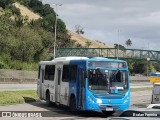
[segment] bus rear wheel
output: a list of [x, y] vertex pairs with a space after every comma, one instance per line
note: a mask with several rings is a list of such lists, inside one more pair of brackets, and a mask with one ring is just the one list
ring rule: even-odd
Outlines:
[[102, 111], [102, 113], [106, 116], [110, 116], [116, 111]]
[[76, 110], [76, 101], [74, 97], [71, 97], [69, 107], [70, 107], [70, 111], [73, 112], [77, 111]]
[[46, 97], [46, 104], [49, 108], [52, 104], [52, 102], [50, 100], [50, 92], [47, 92]]

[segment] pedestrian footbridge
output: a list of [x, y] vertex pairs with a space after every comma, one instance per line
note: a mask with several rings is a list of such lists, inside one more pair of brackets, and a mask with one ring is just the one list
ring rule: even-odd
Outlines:
[[146, 60], [155, 61], [160, 61], [160, 51], [149, 50], [133, 49], [119, 49], [119, 50], [116, 48], [57, 48], [56, 53], [56, 57], [73, 56], [78, 56], [95, 57], [101, 57], [112, 58], [127, 59], [145, 60], [144, 59]]

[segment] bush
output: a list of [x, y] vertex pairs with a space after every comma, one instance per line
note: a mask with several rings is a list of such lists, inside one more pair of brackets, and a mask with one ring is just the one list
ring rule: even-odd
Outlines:
[[11, 69], [20, 70], [32, 70], [37, 71], [38, 69], [38, 63], [31, 63], [23, 62], [16, 60], [14, 61], [12, 61], [9, 65], [10, 70]]
[[10, 8], [12, 12], [14, 15], [18, 15], [18, 17], [21, 13], [19, 9], [14, 6], [11, 6]]
[[38, 69], [38, 63], [20, 63], [23, 64], [23, 70], [32, 70], [37, 71]]
[[0, 61], [0, 69], [8, 69], [8, 67], [4, 62]]
[[10, 69], [21, 70], [23, 70], [23, 66], [20, 61], [12, 61], [9, 65]]
[[6, 64], [10, 63], [11, 59], [11, 56], [7, 54], [1, 54], [0, 57], [0, 61], [2, 61]]

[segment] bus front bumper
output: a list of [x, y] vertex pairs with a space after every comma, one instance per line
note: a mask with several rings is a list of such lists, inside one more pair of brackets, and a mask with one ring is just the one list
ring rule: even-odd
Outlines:
[[90, 103], [90, 101], [86, 106], [86, 110], [101, 111], [114, 111], [121, 110], [119, 111], [123, 110], [121, 111], [128, 109], [130, 106], [130, 102], [123, 103], [119, 104], [113, 103], [115, 104], [102, 104], [92, 103], [94, 102]]

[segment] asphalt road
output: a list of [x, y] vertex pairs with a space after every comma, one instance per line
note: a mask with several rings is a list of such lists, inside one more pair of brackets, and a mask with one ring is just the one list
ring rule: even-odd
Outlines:
[[[68, 108], [64, 107], [59, 107], [55, 106], [49, 107], [46, 106], [44, 101], [40, 102], [37, 102], [20, 104], [16, 105], [2, 106], [0, 106], [0, 111], [39, 111], [48, 111], [44, 114], [47, 114], [55, 117], [32, 118], [24, 118], [22, 119], [25, 120], [42, 120], [73, 120], [78, 119], [85, 120], [83, 119], [91, 120], [95, 119], [96, 120], [106, 120], [106, 116], [104, 115], [100, 112], [79, 112], [78, 114], [72, 113], [69, 112]], [[135, 92], [131, 92], [131, 107], [134, 108], [144, 107], [150, 104], [151, 98], [151, 91], [133, 91]], [[35, 90], [37, 89], [37, 85], [35, 84], [0, 84], [0, 91], [9, 90]], [[148, 87], [152, 87], [152, 84], [143, 82], [144, 83], [131, 83], [131, 88], [137, 88]], [[3, 118], [3, 120], [21, 120], [22, 118]], [[116, 116], [116, 114], [112, 115], [115, 116]], [[1, 120], [1, 117], [0, 119]]]
[[[37, 84], [0, 84], [0, 91], [9, 90], [36, 90], [37, 88]], [[134, 82], [136, 83], [131, 83], [131, 88], [137, 88], [148, 87], [152, 87], [153, 85], [151, 83], [147, 82]]]
[[[57, 106], [55, 105], [51, 107], [47, 107], [45, 103], [45, 102], [41, 101], [43, 102], [24, 103], [24, 104], [13, 105], [5, 106], [0, 106], [0, 111], [27, 111], [27, 112], [31, 111], [37, 113], [37, 112], [41, 112], [42, 114], [42, 116], [50, 116], [48, 117], [38, 118], [34, 118], [34, 120], [45, 119], [51, 119], [52, 117], [52, 120], [75, 120], [79, 119], [83, 120], [86, 119], [90, 120], [97, 119], [102, 120], [106, 119], [106, 116], [100, 112], [84, 112], [80, 111], [82, 112], [72, 113], [70, 112], [68, 107], [61, 106]], [[44, 115], [43, 113], [44, 111]]]
[[139, 107], [137, 108], [141, 107], [145, 107], [148, 106], [151, 102], [151, 98], [152, 92], [150, 89], [149, 91], [147, 90], [143, 91], [137, 91], [131, 92], [131, 107]]
[[[23, 118], [23, 120], [27, 119], [39, 120], [43, 119], [44, 120], [75, 120], [79, 119], [84, 120], [84, 119], [91, 120], [95, 119], [96, 120], [106, 120], [106, 116], [100, 112], [78, 112], [77, 114], [69, 112], [68, 108], [66, 107], [61, 107], [57, 106], [47, 107], [44, 101], [39, 102], [27, 103], [22, 104], [12, 105], [4, 106], [0, 106], [0, 111], [32, 111], [36, 113], [37, 111], [41, 111], [45, 112], [45, 115], [48, 116], [52, 116], [52, 117], [34, 118]], [[131, 92], [131, 108], [138, 108], [148, 106], [150, 104], [151, 96], [151, 91], [133, 91], [135, 92]], [[4, 118], [4, 120], [13, 120], [11, 119], [21, 120], [21, 118]], [[111, 116], [116, 116], [117, 113], [116, 113], [113, 115]]]
[[37, 84], [0, 84], [0, 91], [11, 90], [36, 90], [37, 88]]

